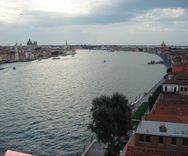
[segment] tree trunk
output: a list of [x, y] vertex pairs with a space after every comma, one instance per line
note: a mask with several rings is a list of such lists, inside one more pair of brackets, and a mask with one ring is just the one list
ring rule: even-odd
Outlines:
[[108, 156], [110, 156], [110, 144], [108, 140], [108, 146], [107, 144], [108, 148]]

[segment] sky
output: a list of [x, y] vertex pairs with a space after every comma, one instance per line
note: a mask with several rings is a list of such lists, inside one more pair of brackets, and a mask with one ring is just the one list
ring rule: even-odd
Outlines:
[[59, 44], [64, 45], [67, 39], [68, 44], [106, 44], [129, 45], [159, 45], [163, 41], [170, 45], [188, 45], [188, 0], [0, 0], [0, 45], [12, 45], [17, 42], [25, 45], [29, 38], [33, 41], [37, 41], [39, 45], [46, 44]]

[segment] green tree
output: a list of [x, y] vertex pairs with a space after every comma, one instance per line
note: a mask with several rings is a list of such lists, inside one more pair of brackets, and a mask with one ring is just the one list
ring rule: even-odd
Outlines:
[[96, 135], [99, 141], [103, 142], [103, 143], [107, 144], [108, 148], [108, 156], [113, 155], [113, 148], [114, 150], [116, 144], [119, 143], [119, 140], [121, 136], [126, 134], [129, 128], [131, 121], [131, 116], [132, 114], [131, 107], [128, 103], [128, 101], [126, 97], [122, 94], [118, 93], [115, 93], [111, 96], [101, 96], [93, 99], [92, 103], [91, 114], [92, 122], [89, 126], [89, 127]]
[[153, 107], [153, 106], [155, 103], [159, 95], [162, 91], [162, 86], [159, 86], [152, 95], [152, 97], [151, 95], [148, 99], [149, 107], [150, 111]]
[[172, 67], [168, 68], [166, 72], [168, 73], [172, 72], [172, 68], [170, 68]]

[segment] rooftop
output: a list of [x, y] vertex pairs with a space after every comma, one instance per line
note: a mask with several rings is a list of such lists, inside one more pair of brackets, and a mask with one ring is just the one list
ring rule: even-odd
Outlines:
[[163, 105], [167, 104], [182, 105], [187, 105], [188, 107], [188, 95], [171, 94], [167, 93], [162, 93], [158, 98], [157, 104], [163, 104]]
[[188, 80], [181, 80], [173, 79], [169, 79], [171, 80], [167, 80], [163, 83], [166, 84], [173, 84], [184, 85], [188, 85]]
[[175, 75], [175, 79], [180, 80], [188, 80], [188, 74], [184, 74], [180, 73]]
[[161, 136], [166, 136], [177, 137], [188, 138], [188, 124], [178, 123], [166, 122], [154, 121], [150, 121], [142, 120], [137, 129], [136, 133], [139, 134], [145, 134]]
[[158, 99], [152, 110], [146, 117], [147, 121], [148, 120], [158, 121], [171, 122], [188, 123], [188, 95], [184, 95], [168, 94], [162, 93], [158, 98]]

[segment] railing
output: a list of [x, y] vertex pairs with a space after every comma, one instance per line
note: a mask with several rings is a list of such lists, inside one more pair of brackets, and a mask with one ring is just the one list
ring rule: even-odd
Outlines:
[[150, 90], [139, 99], [137, 101], [133, 103], [132, 102], [133, 107], [133, 111], [136, 111], [140, 105], [144, 102], [148, 102], [147, 101], [149, 97], [157, 88], [158, 87], [163, 83], [164, 79], [163, 77], [162, 79], [157, 82]]
[[85, 150], [83, 154], [80, 156], [85, 156], [94, 143], [98, 142], [96, 141], [98, 140], [94, 139]]

